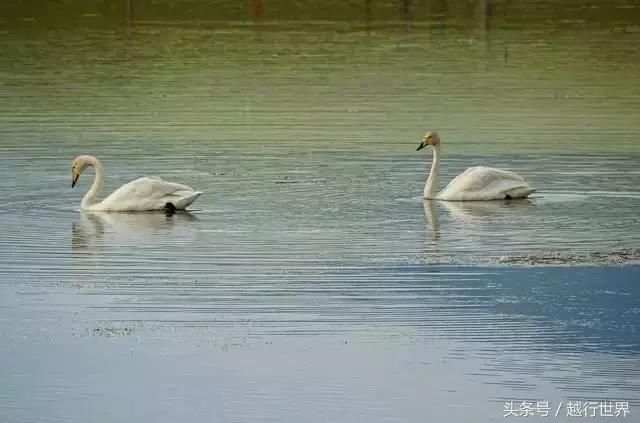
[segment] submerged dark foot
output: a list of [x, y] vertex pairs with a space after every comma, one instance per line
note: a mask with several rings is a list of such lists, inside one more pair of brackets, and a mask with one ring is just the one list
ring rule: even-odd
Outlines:
[[174, 214], [176, 211], [177, 210], [174, 204], [170, 202], [167, 202], [164, 207], [165, 214], [170, 215]]

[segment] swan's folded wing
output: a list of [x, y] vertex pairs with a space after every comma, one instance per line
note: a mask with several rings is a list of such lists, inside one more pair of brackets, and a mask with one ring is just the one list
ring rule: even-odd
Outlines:
[[186, 185], [164, 181], [159, 178], [142, 177], [124, 185], [111, 194], [111, 195], [103, 201], [110, 207], [133, 210], [144, 209], [154, 209], [163, 207], [166, 202], [171, 202], [194, 195], [194, 190]]
[[468, 191], [480, 191], [491, 185], [498, 183], [498, 184], [506, 182], [510, 185], [515, 184], [525, 183], [524, 179], [519, 175], [513, 172], [481, 166], [469, 168], [452, 180], [443, 191], [454, 188], [457, 190]]
[[526, 182], [523, 177], [513, 172], [481, 166], [469, 168], [464, 172], [453, 179], [441, 193], [439, 197], [443, 199], [454, 200], [487, 200], [504, 198], [509, 192], [534, 191]]
[[515, 180], [524, 181], [523, 177], [514, 172], [483, 166], [475, 166], [467, 169], [462, 173], [453, 179], [471, 177], [476, 180], [484, 181], [491, 180]]
[[192, 195], [194, 191], [191, 187], [181, 184], [165, 181], [159, 178], [141, 178], [133, 182], [140, 181], [136, 188], [140, 195], [146, 198], [159, 198], [157, 199], [165, 198], [169, 196], [174, 197], [180, 197]]

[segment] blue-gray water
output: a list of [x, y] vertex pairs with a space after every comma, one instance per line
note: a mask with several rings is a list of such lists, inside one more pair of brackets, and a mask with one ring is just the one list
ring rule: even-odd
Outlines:
[[[588, 27], [570, 22], [553, 31], [541, 24], [516, 31], [509, 27], [478, 31], [443, 25], [383, 26], [373, 30], [326, 23], [312, 28], [281, 24], [257, 31], [250, 25], [212, 27], [182, 23], [138, 25], [128, 31], [84, 28], [48, 32], [9, 26], [1, 32], [0, 181], [0, 415], [9, 422], [252, 421], [502, 421], [505, 401], [629, 401], [632, 421], [640, 415], [640, 319], [639, 254], [640, 152], [638, 146], [640, 93], [637, 26]], [[77, 208], [94, 175], [89, 171], [70, 189], [70, 161], [78, 154], [96, 154], [107, 170], [106, 192], [140, 175], [157, 175], [205, 191], [190, 214], [86, 214]], [[427, 203], [420, 199], [430, 154], [414, 150], [426, 129], [439, 130], [443, 139], [442, 184], [472, 164], [515, 170], [540, 190], [529, 200], [470, 204]]]

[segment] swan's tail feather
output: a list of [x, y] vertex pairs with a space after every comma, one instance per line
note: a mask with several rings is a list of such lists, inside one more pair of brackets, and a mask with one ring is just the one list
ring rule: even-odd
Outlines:
[[176, 201], [174, 201], [175, 208], [179, 210], [183, 210], [197, 200], [197, 198], [203, 193], [201, 192], [193, 192], [193, 194], [183, 197]]
[[529, 186], [525, 186], [527, 187], [519, 187], [512, 190], [508, 194], [509, 197], [515, 199], [520, 198], [524, 198], [537, 191], [538, 190]]

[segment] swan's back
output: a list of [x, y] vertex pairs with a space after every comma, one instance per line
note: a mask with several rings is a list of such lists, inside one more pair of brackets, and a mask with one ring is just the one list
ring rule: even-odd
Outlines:
[[521, 176], [513, 172], [481, 166], [469, 168], [465, 171], [456, 177], [438, 194], [437, 198], [442, 200], [457, 201], [486, 200], [494, 200], [514, 198], [523, 198], [536, 191]]
[[165, 181], [157, 177], [142, 177], [126, 184], [122, 186], [115, 191], [101, 203], [96, 204], [96, 210], [141, 211], [158, 210], [162, 209], [169, 203], [176, 209], [180, 210], [184, 209], [195, 201], [202, 193], [194, 190], [186, 185]]

